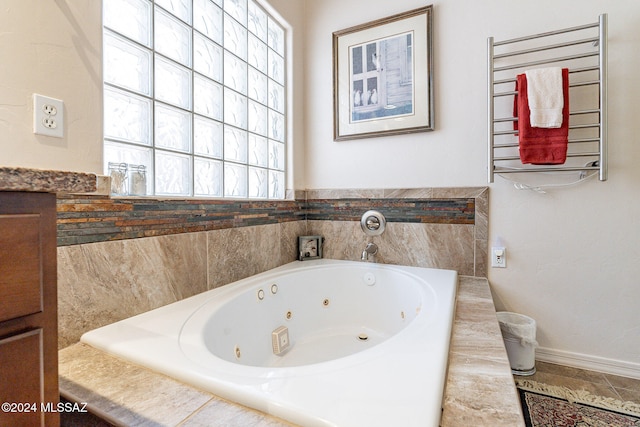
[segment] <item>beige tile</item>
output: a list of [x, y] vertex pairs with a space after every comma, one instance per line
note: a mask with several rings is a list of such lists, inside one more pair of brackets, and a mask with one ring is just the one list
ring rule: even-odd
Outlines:
[[627, 401], [636, 402], [634, 403], [640, 404], [640, 384], [633, 389], [629, 388], [615, 388], [615, 390], [618, 394], [620, 400]]
[[297, 255], [297, 236], [307, 234], [306, 220], [282, 223], [211, 231], [207, 232], [208, 246], [208, 270], [209, 288], [212, 289], [271, 269], [295, 260]]
[[280, 224], [280, 235], [279, 239], [280, 247], [280, 265], [285, 264], [296, 260], [298, 256], [298, 236], [308, 235], [306, 221], [296, 221], [294, 222], [286, 222]]
[[430, 188], [416, 188], [412, 189], [387, 189], [383, 191], [383, 197], [386, 198], [432, 198], [434, 189]]
[[89, 402], [90, 410], [102, 418], [116, 425], [141, 426], [236, 427], [289, 427], [294, 425], [268, 415], [222, 399], [162, 375], [111, 356], [84, 344], [79, 343], [59, 351], [60, 379], [61, 394], [71, 401], [80, 402]]
[[515, 377], [518, 378], [524, 378], [550, 385], [564, 387], [577, 391], [584, 390], [594, 395], [602, 396], [630, 402], [640, 403], [640, 380], [613, 375], [545, 362], [536, 361], [536, 373], [528, 377]]
[[380, 249], [375, 258], [376, 262], [391, 264], [432, 268], [453, 269], [464, 275], [474, 275], [474, 252], [473, 225], [389, 223], [385, 232], [382, 236], [368, 237], [362, 232], [359, 222], [353, 221], [308, 221], [309, 234], [325, 236], [324, 256], [331, 259], [360, 260], [362, 252], [368, 242], [375, 242]]
[[480, 240], [476, 239], [475, 242], [474, 265], [474, 276], [479, 277], [487, 277], [488, 271], [488, 244], [487, 240]]
[[432, 189], [433, 190], [432, 197], [435, 198], [473, 198], [480, 197], [484, 192], [488, 191], [488, 187], [437, 187]]
[[248, 426], [255, 427], [291, 427], [295, 425], [260, 412], [214, 397], [195, 413], [179, 425], [181, 427], [244, 427]]
[[380, 248], [380, 260], [384, 263], [457, 270], [461, 275], [474, 275], [474, 254], [473, 225], [436, 224], [394, 223], [388, 223], [386, 232], [381, 236], [373, 240]]
[[524, 426], [523, 418], [509, 364], [498, 325], [487, 279], [460, 277], [457, 303], [449, 354], [448, 377], [444, 396], [443, 427], [452, 427], [472, 425], [477, 426], [505, 427]]
[[[519, 408], [519, 401], [515, 387], [505, 379], [498, 380], [494, 376], [484, 375], [460, 375], [459, 381], [447, 383], [447, 387], [449, 391], [445, 393], [444, 403], [445, 407], [441, 424], [442, 427], [476, 426], [491, 427], [524, 427], [524, 420]], [[479, 364], [475, 361], [464, 360], [462, 364], [467, 363]]]
[[218, 230], [207, 232], [208, 244], [207, 248], [209, 289], [212, 289], [265, 271], [280, 265], [280, 246], [273, 243], [279, 241], [279, 224], [271, 224], [269, 225], [255, 226]]
[[89, 330], [165, 305], [206, 290], [206, 235], [202, 233], [188, 233], [175, 235], [58, 247], [58, 288], [59, 348], [63, 348], [78, 341], [81, 334]]
[[117, 359], [83, 344], [76, 344], [59, 351], [59, 369], [61, 394], [70, 401], [88, 402], [92, 412], [114, 424], [132, 426], [175, 426], [211, 399], [211, 395], [188, 386], [169, 378]]
[[525, 378], [531, 380], [550, 385], [565, 387], [574, 390], [585, 390], [592, 394], [611, 398], [620, 399], [620, 395], [609, 383], [606, 379], [604, 374], [572, 367], [537, 361], [536, 362], [536, 374]]
[[617, 389], [623, 389], [634, 390], [640, 393], [640, 379], [630, 378], [609, 374], [603, 374], [607, 382]]
[[449, 187], [431, 188], [427, 187], [425, 188], [407, 188], [385, 189], [315, 189], [306, 191], [306, 196], [308, 200], [317, 199], [326, 199], [349, 198], [353, 197], [362, 198], [469, 198], [482, 197], [483, 193], [488, 191], [488, 187]]
[[589, 382], [605, 385], [608, 385], [605, 375], [601, 373], [573, 367], [566, 366], [545, 362], [537, 362], [536, 365], [538, 374], [552, 376], [557, 380], [560, 381], [564, 379], [574, 379]]
[[351, 198], [380, 198], [383, 194], [383, 190], [375, 189], [316, 189], [312, 190], [307, 190], [307, 200], [320, 199], [328, 199]]
[[319, 235], [324, 236], [325, 240], [323, 250], [323, 254], [325, 258], [347, 260], [360, 260], [361, 254], [367, 243], [369, 238], [363, 233], [360, 227], [360, 223], [355, 221], [307, 221], [308, 233], [311, 235]]

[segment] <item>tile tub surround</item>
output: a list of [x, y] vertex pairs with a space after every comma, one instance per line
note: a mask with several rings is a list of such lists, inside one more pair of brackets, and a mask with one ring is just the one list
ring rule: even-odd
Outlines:
[[488, 188], [472, 188], [396, 190], [317, 190], [299, 194], [306, 200], [292, 201], [195, 200], [137, 198], [112, 199], [104, 196], [62, 196], [58, 198], [58, 247], [59, 347], [63, 348], [78, 341], [81, 334], [95, 328], [261, 272], [295, 260], [297, 256], [297, 236], [315, 234], [325, 235], [325, 258], [357, 260], [368, 240], [359, 227], [360, 216], [371, 207], [387, 212], [390, 220], [386, 233], [373, 239], [381, 248], [376, 261], [394, 264], [453, 269], [464, 275], [485, 275]]
[[59, 349], [77, 342], [84, 332], [179, 300], [270, 269], [295, 260], [297, 249], [297, 236], [305, 234], [307, 225], [302, 221], [209, 231], [58, 247], [58, 295]]
[[[399, 231], [396, 237], [402, 240], [396, 243], [388, 233], [380, 237], [393, 248], [405, 243], [427, 249], [430, 254], [447, 253], [439, 259], [409, 258], [410, 266], [453, 268], [464, 274], [486, 277], [488, 210], [488, 187], [472, 187], [468, 188], [442, 188], [363, 190], [310, 190], [296, 193], [298, 200], [266, 201], [131, 198], [87, 197], [59, 197], [58, 202], [58, 245], [62, 246], [232, 228], [297, 221], [313, 221], [315, 229], [324, 224], [329, 232], [337, 227], [342, 232], [341, 223], [348, 223], [347, 227], [358, 226], [361, 214], [370, 209], [379, 209]], [[403, 263], [405, 251], [395, 249], [386, 253], [385, 263]], [[345, 259], [352, 259], [354, 250], [333, 250]], [[327, 243], [339, 242], [341, 235], [327, 235]], [[367, 236], [360, 232], [358, 241]], [[415, 234], [417, 242], [411, 241]], [[362, 252], [358, 245], [356, 252]], [[444, 258], [449, 261], [443, 265]]]
[[362, 252], [369, 241], [378, 245], [378, 252], [374, 257], [376, 262], [382, 263], [457, 270], [460, 274], [473, 276], [476, 271], [474, 260], [474, 227], [470, 225], [395, 223], [388, 223], [384, 235], [369, 237], [362, 232], [359, 221], [307, 221], [310, 235], [321, 235], [325, 237], [323, 252], [324, 257], [333, 259], [360, 260]]
[[[292, 426], [287, 422], [239, 405], [231, 403], [162, 375], [103, 353], [81, 343], [77, 343], [59, 352], [61, 394], [70, 401], [87, 402], [90, 410], [112, 422], [124, 425], [136, 425], [215, 426], [246, 426], [273, 427]], [[442, 427], [455, 427], [471, 425], [478, 427], [525, 427], [518, 397], [497, 320], [487, 280], [461, 276], [449, 354], [449, 367], [443, 402]]]
[[[309, 234], [325, 236], [324, 256], [328, 258], [358, 260], [366, 244], [372, 241], [378, 245], [380, 251], [376, 256], [377, 262], [432, 268], [454, 269], [462, 275], [487, 277], [488, 215], [488, 187], [470, 187], [466, 188], [442, 188], [363, 190], [307, 190], [306, 211]], [[383, 213], [387, 220], [387, 229], [381, 236], [367, 237], [360, 228], [360, 216], [368, 209], [376, 209]]]

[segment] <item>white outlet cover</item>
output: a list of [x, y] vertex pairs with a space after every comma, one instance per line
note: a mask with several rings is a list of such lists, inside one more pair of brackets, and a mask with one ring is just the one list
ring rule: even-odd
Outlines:
[[52, 98], [37, 94], [33, 94], [34, 104], [34, 112], [33, 133], [60, 138], [64, 138], [64, 105], [62, 100]]
[[491, 267], [506, 268], [506, 248], [502, 247], [491, 247]]

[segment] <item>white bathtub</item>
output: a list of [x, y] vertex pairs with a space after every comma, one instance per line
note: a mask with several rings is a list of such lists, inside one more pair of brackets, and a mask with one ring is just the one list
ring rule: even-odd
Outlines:
[[[453, 271], [334, 260], [317, 260], [292, 263], [89, 332], [81, 337], [82, 342], [215, 394], [303, 426], [338, 426], [342, 427], [435, 426], [439, 425], [458, 275]], [[282, 326], [288, 329], [290, 348], [279, 355], [274, 355], [271, 332]]]

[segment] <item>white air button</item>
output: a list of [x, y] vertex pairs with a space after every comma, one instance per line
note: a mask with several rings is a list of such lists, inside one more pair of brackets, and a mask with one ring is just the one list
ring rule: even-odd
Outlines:
[[365, 273], [363, 277], [363, 281], [366, 282], [364, 283], [370, 286], [375, 284], [376, 280], [375, 276], [373, 273], [369, 272], [367, 273]]

